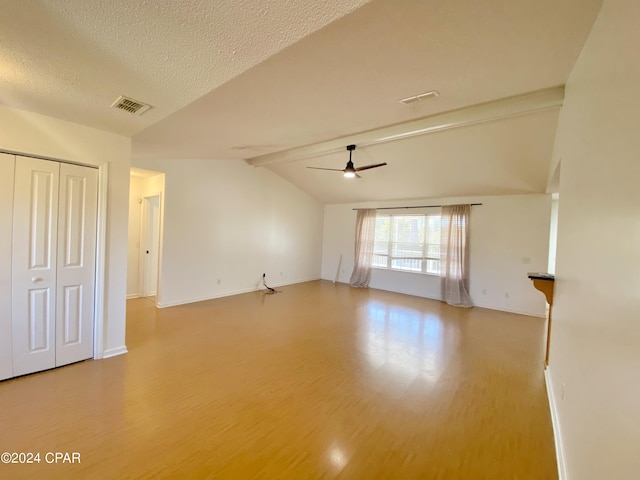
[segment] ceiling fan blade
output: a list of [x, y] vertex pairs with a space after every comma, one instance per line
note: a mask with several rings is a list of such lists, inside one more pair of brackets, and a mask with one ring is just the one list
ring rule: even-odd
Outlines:
[[369, 165], [368, 165], [361, 167], [355, 169], [356, 171], [357, 172], [373, 168], [375, 168], [387, 165], [386, 161], [382, 163]]
[[342, 169], [323, 168], [319, 167], [312, 167], [308, 166], [305, 168], [313, 169], [324, 170], [335, 171], [344, 172], [344, 170]]
[[362, 178], [361, 176], [356, 173], [355, 176], [355, 178], [359, 179]]

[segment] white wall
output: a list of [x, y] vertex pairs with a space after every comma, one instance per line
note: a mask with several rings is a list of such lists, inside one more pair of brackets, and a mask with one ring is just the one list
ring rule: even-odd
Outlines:
[[[356, 207], [371, 207], [468, 203], [483, 203], [472, 208], [470, 227], [470, 295], [476, 306], [544, 317], [546, 304], [543, 295], [535, 290], [526, 274], [532, 271], [546, 271], [547, 266], [551, 200], [551, 195], [517, 195], [467, 198], [435, 198], [392, 203], [330, 205], [325, 207], [325, 213], [322, 270], [322, 279], [335, 280], [339, 259], [342, 254], [342, 262], [338, 281], [348, 283], [353, 268], [354, 254]], [[435, 276], [379, 269], [374, 269], [370, 287], [440, 300], [440, 278]]]
[[0, 106], [0, 149], [23, 154], [70, 161], [91, 165], [109, 164], [109, 173], [107, 211], [106, 282], [103, 340], [106, 355], [126, 352], [125, 341], [125, 309], [127, 253], [127, 206], [131, 149], [131, 142], [129, 138], [73, 123], [13, 108]]
[[637, 479], [640, 474], [640, 84], [640, 63], [637, 48], [640, 43], [640, 2], [633, 0], [606, 0], [567, 84], [565, 102], [560, 117], [554, 155], [561, 158], [559, 226], [550, 364], [549, 374], [554, 395], [568, 478], [572, 480]]
[[142, 206], [141, 199], [146, 196], [150, 196], [160, 194], [161, 205], [160, 206], [160, 215], [162, 218], [162, 205], [164, 194], [164, 174], [159, 174], [146, 177], [141, 177], [132, 175], [130, 182], [129, 205], [129, 223], [128, 246], [127, 279], [127, 298], [134, 298], [139, 296], [140, 282], [140, 268], [141, 222]]
[[135, 162], [136, 167], [165, 172], [164, 228], [158, 301], [159, 306], [173, 305], [255, 290], [262, 274], [266, 272], [268, 284], [279, 285], [316, 279], [320, 277], [323, 213], [322, 207], [316, 200], [266, 169], [249, 166], [243, 162], [228, 160], [160, 160]]
[[552, 196], [550, 227], [549, 250], [549, 256], [547, 272], [554, 274], [555, 270], [557, 247], [557, 232], [558, 222], [559, 200], [559, 195], [555, 192]]

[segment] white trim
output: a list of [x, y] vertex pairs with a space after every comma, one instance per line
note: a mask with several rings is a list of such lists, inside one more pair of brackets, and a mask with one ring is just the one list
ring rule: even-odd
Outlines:
[[551, 373], [548, 365], [544, 372], [545, 381], [549, 404], [554, 435], [558, 473], [559, 480], [568, 480], [562, 444], [562, 438], [560, 425], [554, 393], [553, 387], [553, 383], [551, 379]]
[[[420, 292], [403, 291], [395, 290], [384, 289], [374, 285], [370, 284], [368, 288], [370, 289], [406, 295], [430, 300], [439, 301], [443, 300], [439, 297], [427, 295]], [[343, 282], [338, 282], [343, 284], [350, 285], [348, 281]], [[416, 271], [411, 273], [417, 273]]]
[[[264, 288], [256, 287], [252, 287], [248, 288], [225, 292], [220, 294], [209, 296], [195, 298], [175, 301], [176, 302], [161, 303], [157, 303], [157, 308], [166, 308], [176, 306], [204, 301], [236, 295], [255, 292]], [[312, 278], [302, 279], [294, 281], [271, 284], [269, 285], [273, 287], [278, 287], [318, 280], [322, 279], [319, 277], [314, 277]]]
[[139, 294], [135, 293], [133, 294], [127, 294], [126, 299], [130, 299], [139, 298], [140, 296]]
[[121, 346], [119, 347], [111, 348], [107, 350], [104, 351], [103, 354], [102, 358], [105, 359], [116, 356], [122, 355], [128, 353], [127, 347], [125, 346]]
[[[546, 314], [531, 313], [527, 311], [512, 309], [508, 309], [491, 305], [474, 303], [473, 307], [486, 309], [521, 315], [529, 316], [546, 319]], [[382, 288], [378, 286], [370, 284], [368, 288], [411, 296], [433, 300], [438, 301], [443, 301], [440, 297], [426, 295], [420, 292], [395, 290], [391, 290], [387, 288]], [[405, 273], [412, 273], [420, 275], [434, 275], [415, 272], [402, 272]], [[335, 282], [332, 283], [340, 283], [348, 285], [348, 281], [341, 281]], [[322, 279], [332, 281], [332, 280], [323, 277]], [[381, 269], [384, 270], [392, 270], [390, 269]]]
[[516, 314], [530, 316], [538, 318], [546, 319], [546, 314], [533, 313], [528, 311], [513, 309], [511, 309], [484, 304], [480, 304], [474, 303], [474, 307], [482, 308]]
[[94, 322], [94, 350], [93, 359], [103, 359], [105, 354], [103, 341], [105, 293], [106, 289], [106, 259], [107, 225], [108, 186], [109, 166], [107, 162], [98, 167], [98, 194], [97, 217], [96, 248], [96, 267], [95, 290], [94, 313], [95, 317]]
[[162, 190], [158, 192], [159, 198], [159, 222], [158, 255], [157, 277], [156, 290], [156, 306], [158, 305], [158, 301], [161, 299], [162, 281], [163, 246], [164, 226], [164, 203], [165, 181], [166, 177], [164, 173], [162, 173]]
[[[137, 296], [156, 296], [156, 303], [159, 307], [158, 299], [160, 298], [161, 273], [163, 249], [163, 234], [164, 198], [163, 191], [156, 191], [141, 197], [140, 219], [138, 261], [138, 289], [141, 294]], [[144, 279], [145, 275], [145, 257], [142, 252], [145, 250], [147, 233], [146, 229], [148, 222], [148, 198], [158, 197], [159, 218], [158, 227], [158, 260], [155, 291], [151, 292], [146, 292]]]
[[[321, 280], [321, 279], [320, 275], [316, 277], [311, 277], [300, 279], [293, 281], [288, 281], [284, 282], [276, 283], [267, 282], [269, 286], [274, 287], [278, 287], [298, 284], [300, 283], [304, 283], [312, 281]], [[260, 284], [256, 290], [264, 290], [264, 289], [261, 282]]]
[[[162, 255], [162, 217], [164, 212], [162, 208], [163, 200], [161, 191], [155, 191], [141, 197], [142, 201], [140, 205], [140, 236], [138, 240], [140, 247], [138, 250], [138, 289], [140, 296], [147, 297], [157, 296], [160, 283], [160, 266]], [[158, 264], [156, 267], [156, 290], [153, 292], [146, 292], [144, 265], [145, 265], [145, 257], [142, 252], [148, 248], [147, 239], [148, 233], [147, 228], [149, 224], [149, 198], [158, 197], [158, 244], [152, 246], [158, 248]]]

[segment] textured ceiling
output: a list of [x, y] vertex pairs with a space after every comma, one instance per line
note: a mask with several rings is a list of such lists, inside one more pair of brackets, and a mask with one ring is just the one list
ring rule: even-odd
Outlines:
[[[184, 158], [246, 159], [350, 135], [565, 83], [600, 8], [601, 0], [371, 0], [296, 1], [272, 0], [160, 0], [133, 2], [122, 0], [0, 0], [0, 104], [21, 108], [133, 137], [133, 161]], [[348, 184], [336, 173], [307, 170], [306, 165], [344, 168], [346, 157], [331, 155], [267, 167], [325, 203], [432, 196], [545, 192], [558, 109], [356, 150], [356, 158], [360, 164], [386, 160], [390, 166], [368, 172], [356, 183]], [[120, 94], [151, 104], [154, 108], [138, 118], [109, 107]], [[405, 107], [397, 100], [429, 90], [438, 90], [441, 95]]]
[[[162, 0], [142, 1], [120, 0], [0, 0], [0, 103], [130, 136], [181, 108], [291, 44], [363, 4], [368, 0], [287, 1], [278, 0]], [[133, 116], [109, 107], [121, 94], [152, 105], [153, 109], [141, 116]]]

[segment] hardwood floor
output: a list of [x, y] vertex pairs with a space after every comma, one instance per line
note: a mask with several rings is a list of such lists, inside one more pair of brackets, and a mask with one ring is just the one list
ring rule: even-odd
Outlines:
[[[128, 300], [127, 355], [100, 361], [85, 362], [0, 383], [0, 452], [41, 452], [41, 463], [28, 465], [0, 464], [0, 478], [121, 479], [125, 478], [246, 479], [432, 479], [557, 479], [553, 438], [543, 376], [545, 320], [477, 308], [459, 309], [431, 300], [319, 281], [280, 288], [283, 292], [268, 296], [258, 292], [159, 310], [147, 299]], [[80, 464], [46, 464], [46, 452], [79, 452]]]

